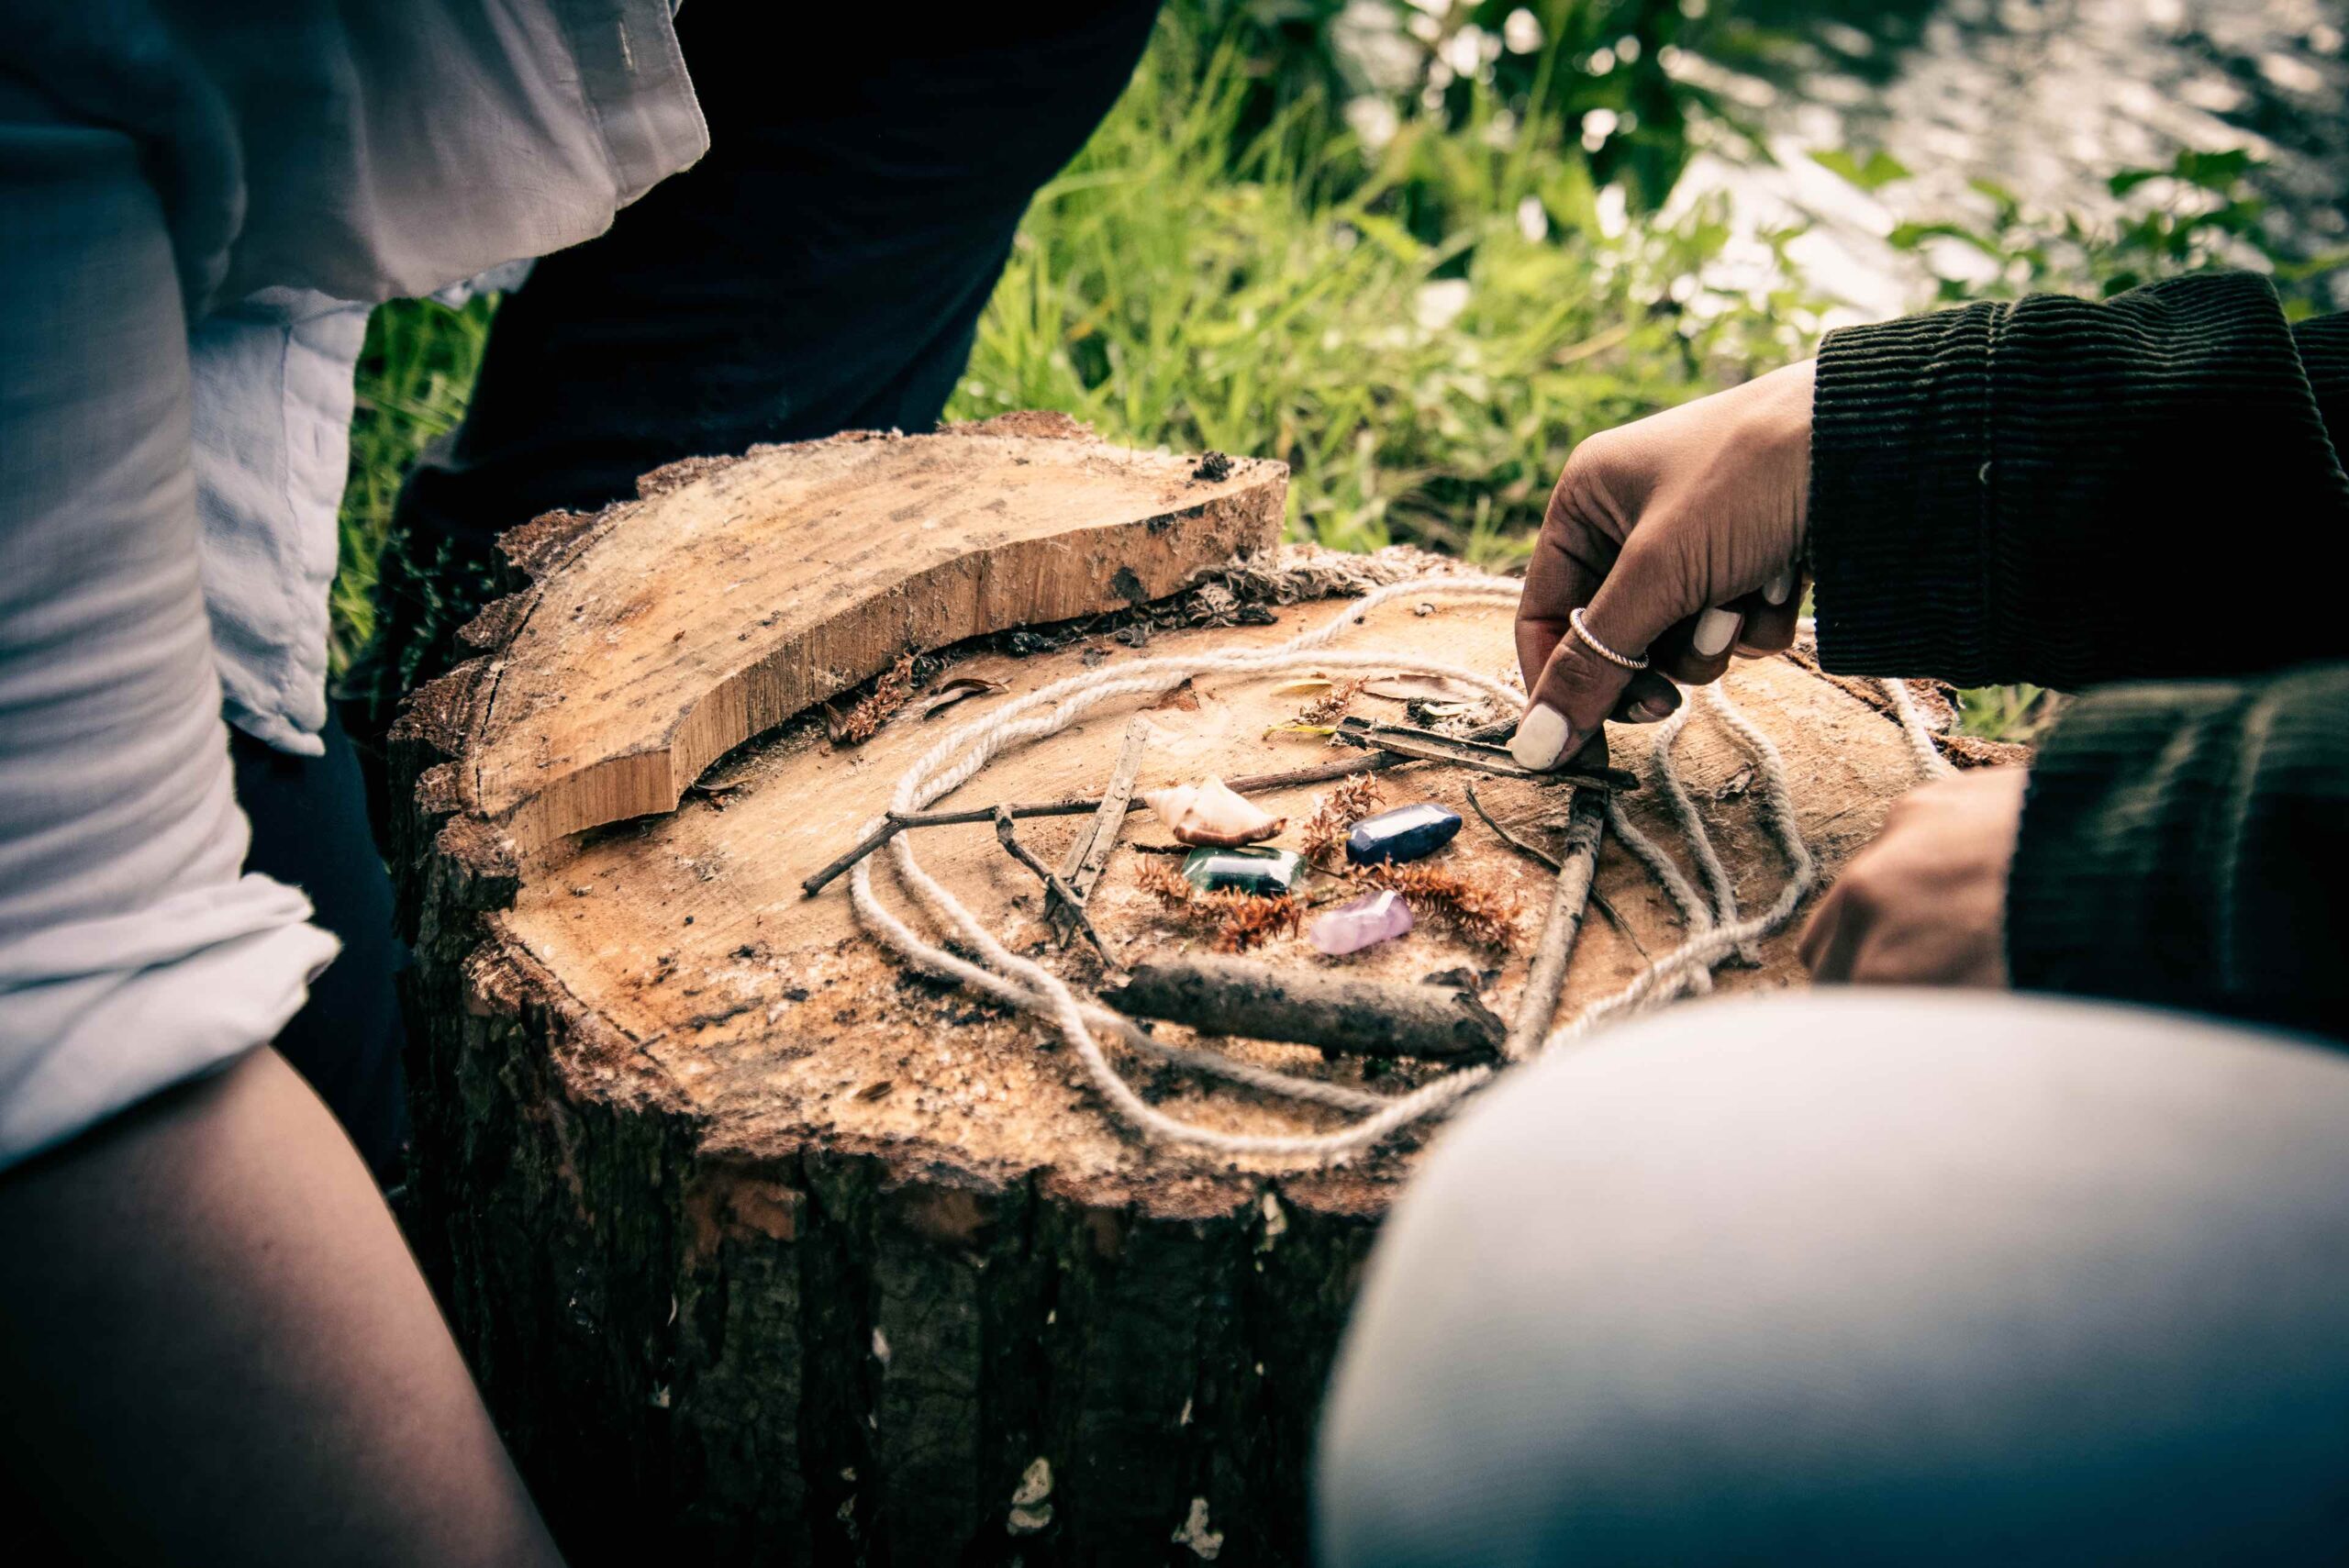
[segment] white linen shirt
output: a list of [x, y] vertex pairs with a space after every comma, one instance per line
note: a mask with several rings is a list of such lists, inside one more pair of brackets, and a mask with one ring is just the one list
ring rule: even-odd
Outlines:
[[325, 711], [326, 618], [356, 359], [368, 307], [387, 298], [428, 294], [600, 233], [618, 208], [703, 152], [707, 137], [674, 40], [669, 0], [29, 0], [0, 37], [0, 1169], [31, 1156], [170, 1084], [218, 1067], [274, 1037], [335, 948], [299, 892], [242, 871], [247, 827], [233, 801], [223, 713], [273, 746], [313, 752]]

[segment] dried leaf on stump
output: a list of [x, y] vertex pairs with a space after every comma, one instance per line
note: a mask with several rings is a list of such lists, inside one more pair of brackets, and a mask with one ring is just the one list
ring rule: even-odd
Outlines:
[[974, 676], [962, 676], [943, 683], [922, 702], [918, 710], [920, 718], [926, 721], [942, 709], [973, 697], [1002, 693], [1009, 689], [1006, 683]]
[[1449, 677], [1438, 675], [1395, 674], [1363, 683], [1364, 694], [1376, 698], [1410, 703], [1474, 704], [1483, 699], [1484, 694], [1476, 688]]

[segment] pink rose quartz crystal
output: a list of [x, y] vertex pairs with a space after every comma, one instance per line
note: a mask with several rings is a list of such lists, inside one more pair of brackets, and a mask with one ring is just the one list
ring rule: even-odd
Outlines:
[[1412, 913], [1400, 896], [1392, 891], [1376, 891], [1317, 917], [1308, 929], [1309, 940], [1319, 951], [1333, 956], [1351, 953], [1410, 932], [1414, 924]]

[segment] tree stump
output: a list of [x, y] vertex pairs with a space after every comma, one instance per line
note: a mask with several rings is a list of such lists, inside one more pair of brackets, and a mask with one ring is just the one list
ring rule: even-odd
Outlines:
[[[469, 635], [486, 654], [417, 694], [395, 733], [395, 776], [414, 798], [397, 853], [411, 937], [416, 1235], [491, 1404], [540, 1499], [574, 1558], [734, 1562], [1304, 1564], [1309, 1439], [1343, 1320], [1376, 1226], [1431, 1127], [1330, 1170], [1138, 1140], [1111, 1117], [1049, 1029], [896, 962], [856, 926], [842, 884], [804, 899], [798, 883], [856, 840], [911, 761], [1000, 696], [974, 696], [926, 718], [909, 704], [861, 746], [834, 746], [818, 707], [917, 651], [1015, 691], [1191, 644], [1273, 644], [1335, 612], [1341, 592], [1423, 571], [1429, 561], [1275, 553], [1284, 470], [1114, 450], [1051, 416], [1019, 416], [920, 439], [844, 438], [650, 475], [639, 501], [518, 529], [507, 545], [534, 585], [486, 611]], [[1786, 754], [1805, 830], [1830, 875], [1914, 777], [1902, 735], [1865, 697], [1785, 658], [1739, 666], [1731, 690]], [[1382, 776], [1387, 800], [1440, 799], [1470, 817], [1442, 862], [1522, 898], [1521, 940], [1494, 951], [1434, 927], [1342, 962], [1346, 973], [1408, 981], [1457, 970], [1504, 1013], [1521, 981], [1551, 875], [1479, 822], [1464, 792], [1536, 840], [1555, 824], [1550, 791], [1423, 762]], [[1266, 736], [1309, 699], [1275, 681], [1203, 678], [1150, 707], [1142, 786], [1324, 761], [1318, 738]], [[918, 830], [924, 864], [1008, 938], [1088, 987], [1102, 976], [1085, 942], [1052, 943], [1042, 887], [981, 824]], [[1680, 938], [1670, 904], [1610, 845], [1567, 986], [1567, 1009], [1617, 988]], [[1765, 904], [1784, 875], [1753, 810], [1742, 754], [1700, 717], [1680, 742], [1684, 770], [1748, 906]], [[1091, 795], [1106, 784], [1132, 713], [1114, 709], [1001, 759], [941, 806]], [[1136, 882], [1164, 827], [1137, 806], [1087, 908], [1125, 961], [1202, 950], [1204, 929], [1170, 918]], [[1498, 673], [1513, 662], [1505, 606], [1393, 604], [1344, 645], [1417, 649]], [[1227, 1129], [1309, 1129], [1330, 1116], [1127, 1059], [1123, 1069], [1162, 1109]], [[1385, 1091], [1444, 1070], [1241, 1040], [1208, 1042], [1249, 1059]], [[1793, 984], [1792, 937], [1778, 938], [1722, 989]], [[1088, 819], [1025, 820], [1022, 840], [1055, 863]], [[1294, 843], [1315, 791], [1265, 797]], [[1255, 953], [1273, 963], [1332, 966], [1291, 939]], [[1643, 797], [1632, 808], [1668, 848], [1678, 841]], [[885, 858], [874, 862], [879, 895], [907, 907]], [[1637, 767], [1645, 737], [1627, 729], [1614, 760]], [[1359, 710], [1400, 720], [1400, 706], [1364, 696]]]

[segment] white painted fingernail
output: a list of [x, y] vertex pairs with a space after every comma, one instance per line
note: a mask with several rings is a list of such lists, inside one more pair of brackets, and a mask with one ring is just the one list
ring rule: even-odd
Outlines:
[[1698, 618], [1692, 634], [1691, 647], [1698, 656], [1711, 658], [1731, 647], [1742, 628], [1743, 617], [1739, 612], [1717, 606], [1707, 609]]
[[1549, 770], [1558, 762], [1571, 736], [1571, 728], [1561, 713], [1547, 704], [1536, 704], [1523, 717], [1509, 744], [1511, 754], [1520, 766], [1536, 771]]
[[1774, 606], [1784, 605], [1792, 594], [1795, 578], [1792, 568], [1786, 568], [1776, 573], [1763, 590], [1763, 595], [1766, 602]]

